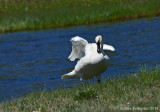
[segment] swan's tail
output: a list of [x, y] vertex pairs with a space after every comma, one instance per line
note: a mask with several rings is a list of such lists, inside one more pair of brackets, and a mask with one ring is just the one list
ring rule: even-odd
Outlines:
[[78, 78], [79, 77], [74, 70], [73, 71], [69, 73], [62, 76], [61, 79], [70, 78]]

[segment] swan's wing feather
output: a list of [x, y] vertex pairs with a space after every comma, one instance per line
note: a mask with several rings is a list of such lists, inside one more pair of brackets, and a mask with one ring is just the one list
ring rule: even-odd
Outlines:
[[103, 44], [103, 48], [104, 52], [106, 50], [112, 51], [115, 51], [115, 48], [113, 46], [105, 44]]
[[88, 43], [87, 40], [84, 39], [78, 36], [71, 38], [71, 40], [70, 40], [72, 44], [72, 51], [68, 58], [72, 61], [74, 61], [76, 59], [81, 59], [85, 54], [85, 47]]

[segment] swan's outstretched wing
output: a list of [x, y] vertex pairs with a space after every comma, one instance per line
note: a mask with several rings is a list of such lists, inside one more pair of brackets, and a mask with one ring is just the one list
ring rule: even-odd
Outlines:
[[74, 37], [70, 40], [72, 44], [72, 51], [68, 58], [72, 61], [76, 60], [74, 59], [79, 59], [83, 57], [85, 54], [85, 47], [88, 43], [87, 40], [84, 39], [78, 36], [77, 36], [75, 37]]
[[115, 51], [115, 48], [113, 46], [105, 44], [103, 44], [103, 48], [104, 52], [106, 50], [112, 51]]

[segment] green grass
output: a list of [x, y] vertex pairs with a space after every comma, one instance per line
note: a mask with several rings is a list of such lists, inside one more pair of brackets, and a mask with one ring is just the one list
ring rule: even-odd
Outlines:
[[0, 110], [6, 112], [32, 112], [34, 111], [49, 112], [95, 112], [118, 111], [130, 109], [130, 110], [134, 111], [139, 109], [144, 110], [149, 110], [160, 111], [160, 68], [158, 67], [155, 69], [140, 69], [138, 73], [136, 74], [131, 75], [123, 77], [116, 77], [118, 78], [109, 79], [104, 82], [100, 84], [92, 84], [81, 86], [75, 86], [71, 88], [67, 89], [64, 88], [55, 90], [48, 91], [46, 90], [41, 91], [32, 93], [24, 96], [24, 97], [18, 99], [14, 99], [10, 101], [1, 103], [0, 106]]
[[14, 31], [31, 30], [45, 29], [52, 28], [63, 27], [75, 25], [89, 24], [106, 22], [113, 21], [118, 21], [131, 19], [135, 18], [144, 17], [159, 16], [160, 14], [160, 1], [158, 0], [5, 0], [7, 1], [1, 0], [0, 3], [0, 31], [1, 33]]

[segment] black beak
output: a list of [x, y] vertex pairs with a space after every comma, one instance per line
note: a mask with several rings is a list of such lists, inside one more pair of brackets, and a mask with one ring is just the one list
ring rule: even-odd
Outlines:
[[100, 42], [98, 40], [97, 45], [97, 52], [100, 53]]

